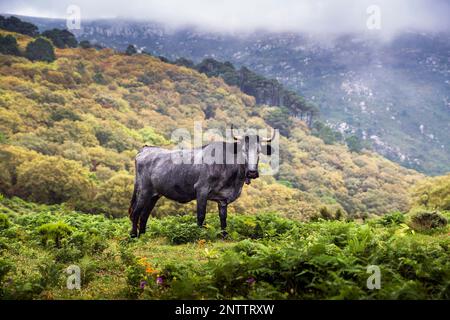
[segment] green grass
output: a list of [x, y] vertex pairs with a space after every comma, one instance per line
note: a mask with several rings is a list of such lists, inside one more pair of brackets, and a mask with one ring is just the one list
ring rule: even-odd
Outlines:
[[[276, 214], [247, 215], [230, 215], [229, 220], [229, 239], [221, 240], [217, 214], [208, 214], [206, 229], [197, 229], [194, 216], [172, 216], [159, 219], [150, 219], [147, 234], [138, 239], [128, 239], [130, 223], [127, 219], [114, 219], [74, 212], [62, 206], [35, 205], [16, 198], [1, 198], [0, 204], [0, 298], [6, 299], [319, 299], [450, 299], [450, 240], [448, 226], [425, 232], [417, 232], [410, 228], [400, 212], [362, 224], [343, 221], [320, 221], [304, 223], [282, 218]], [[74, 264], [81, 268], [81, 290], [69, 290], [66, 286], [67, 277], [66, 268]], [[369, 290], [366, 285], [368, 265], [378, 265], [381, 271], [381, 289]]]

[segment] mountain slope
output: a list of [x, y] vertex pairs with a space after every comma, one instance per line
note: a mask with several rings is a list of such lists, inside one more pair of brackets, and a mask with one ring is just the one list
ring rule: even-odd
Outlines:
[[[277, 79], [319, 106], [324, 120], [328, 120], [330, 125], [348, 135], [356, 134], [368, 141], [377, 152], [405, 166], [431, 174], [442, 174], [450, 171], [450, 81], [450, 65], [448, 59], [450, 52], [450, 34], [429, 34], [404, 32], [387, 43], [375, 37], [353, 34], [330, 39], [304, 34], [277, 34], [258, 32], [242, 35], [218, 34], [203, 32], [190, 28], [171, 30], [156, 23], [119, 20], [85, 21], [79, 37], [99, 42], [123, 50], [130, 42], [156, 55], [163, 55], [173, 59], [180, 57], [190, 58], [198, 62], [206, 57], [212, 57], [222, 61], [228, 60], [239, 66], [245, 66], [263, 75]], [[64, 21], [28, 18], [42, 29], [56, 26], [64, 27]]]
[[[266, 120], [278, 107], [256, 105], [254, 98], [244, 94], [234, 87], [227, 86], [222, 79], [210, 78], [193, 70], [168, 64], [147, 55], [126, 56], [110, 50], [78, 49], [56, 49], [57, 60], [51, 63], [31, 62], [24, 58], [0, 54], [0, 130], [2, 135], [0, 174], [0, 192], [10, 196], [17, 195], [34, 201], [52, 203], [67, 202], [76, 208], [89, 212], [99, 212], [120, 216], [126, 213], [133, 182], [133, 158], [137, 150], [145, 143], [160, 145], [168, 144], [172, 131], [177, 128], [192, 130], [194, 120], [203, 121], [204, 128], [217, 128], [223, 131], [232, 122], [239, 127], [267, 128]], [[289, 125], [290, 136], [280, 136], [281, 167], [276, 180], [270, 177], [261, 178], [246, 186], [244, 194], [233, 206], [232, 211], [243, 213], [266, 211], [279, 212], [298, 219], [306, 219], [320, 215], [331, 216], [346, 214], [356, 217], [408, 209], [410, 202], [408, 189], [423, 177], [417, 172], [405, 169], [371, 152], [352, 153], [343, 145], [325, 145], [322, 140], [311, 136], [304, 122], [291, 118]], [[158, 206], [159, 214], [193, 211], [193, 204], [186, 207], [165, 201]]]

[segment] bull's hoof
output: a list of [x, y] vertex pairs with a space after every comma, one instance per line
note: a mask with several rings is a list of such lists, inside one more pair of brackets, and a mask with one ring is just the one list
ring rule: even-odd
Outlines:
[[136, 233], [131, 232], [130, 234], [130, 238], [137, 238], [138, 236], [138, 234]]
[[224, 240], [228, 239], [228, 232], [224, 230], [221, 232], [222, 239]]

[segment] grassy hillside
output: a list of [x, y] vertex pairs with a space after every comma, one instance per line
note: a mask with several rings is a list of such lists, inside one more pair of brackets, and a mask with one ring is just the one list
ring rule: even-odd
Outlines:
[[[193, 70], [165, 63], [147, 55], [126, 56], [109, 50], [77, 49], [56, 49], [57, 60], [51, 63], [33, 62], [21, 57], [0, 54], [0, 192], [8, 196], [16, 196], [42, 203], [66, 203], [73, 208], [87, 212], [121, 216], [126, 214], [133, 182], [133, 157], [143, 144], [170, 145], [169, 136], [175, 128], [193, 129], [193, 120], [202, 120], [205, 128], [217, 128], [223, 130], [232, 122], [241, 127], [267, 128], [274, 118], [278, 119], [275, 126], [289, 132], [289, 136], [280, 136], [281, 167], [278, 176], [262, 178], [245, 187], [243, 195], [230, 210], [237, 213], [276, 212], [301, 220], [319, 216], [348, 215], [358, 217], [408, 209], [410, 205], [409, 188], [422, 178], [420, 174], [403, 168], [371, 152], [352, 153], [343, 145], [327, 145], [321, 140], [311, 135], [304, 122], [292, 118], [282, 117], [281, 108], [256, 104], [254, 98], [246, 95], [217, 78], [209, 78]], [[193, 211], [193, 204], [182, 206], [162, 201], [157, 210], [159, 215]], [[18, 34], [22, 48], [31, 38]]]
[[[448, 226], [425, 231], [415, 231], [409, 217], [398, 213], [370, 220], [366, 224], [338, 221], [296, 222], [274, 214], [242, 215], [232, 214], [229, 219], [230, 238], [226, 241], [218, 240], [220, 229], [216, 216], [208, 215], [206, 229], [199, 229], [192, 215], [150, 219], [148, 233], [137, 240], [130, 240], [126, 235], [129, 225], [128, 219], [109, 219], [105, 217], [74, 212], [61, 205], [37, 205], [18, 199], [2, 198], [0, 202], [0, 299], [218, 299], [229, 298], [267, 299], [450, 299], [450, 242]], [[66, 285], [68, 275], [65, 269], [74, 264], [81, 268], [81, 290], [69, 290]], [[367, 280], [370, 275], [366, 270], [368, 265], [378, 265], [381, 273], [381, 289], [367, 289]]]

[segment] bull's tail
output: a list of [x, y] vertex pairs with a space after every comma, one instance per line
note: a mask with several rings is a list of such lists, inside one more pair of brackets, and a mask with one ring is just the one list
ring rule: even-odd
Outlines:
[[132, 197], [128, 211], [129, 218], [132, 219], [132, 215], [136, 202], [137, 190], [137, 186], [135, 182], [134, 189]]
[[132, 216], [136, 202], [137, 192], [137, 188], [138, 188], [137, 184], [138, 178], [137, 173], [137, 169], [136, 160], [135, 162], [135, 167], [136, 173], [135, 177], [134, 188], [132, 198], [130, 202], [130, 206], [128, 210], [128, 214], [130, 219], [132, 219]]

